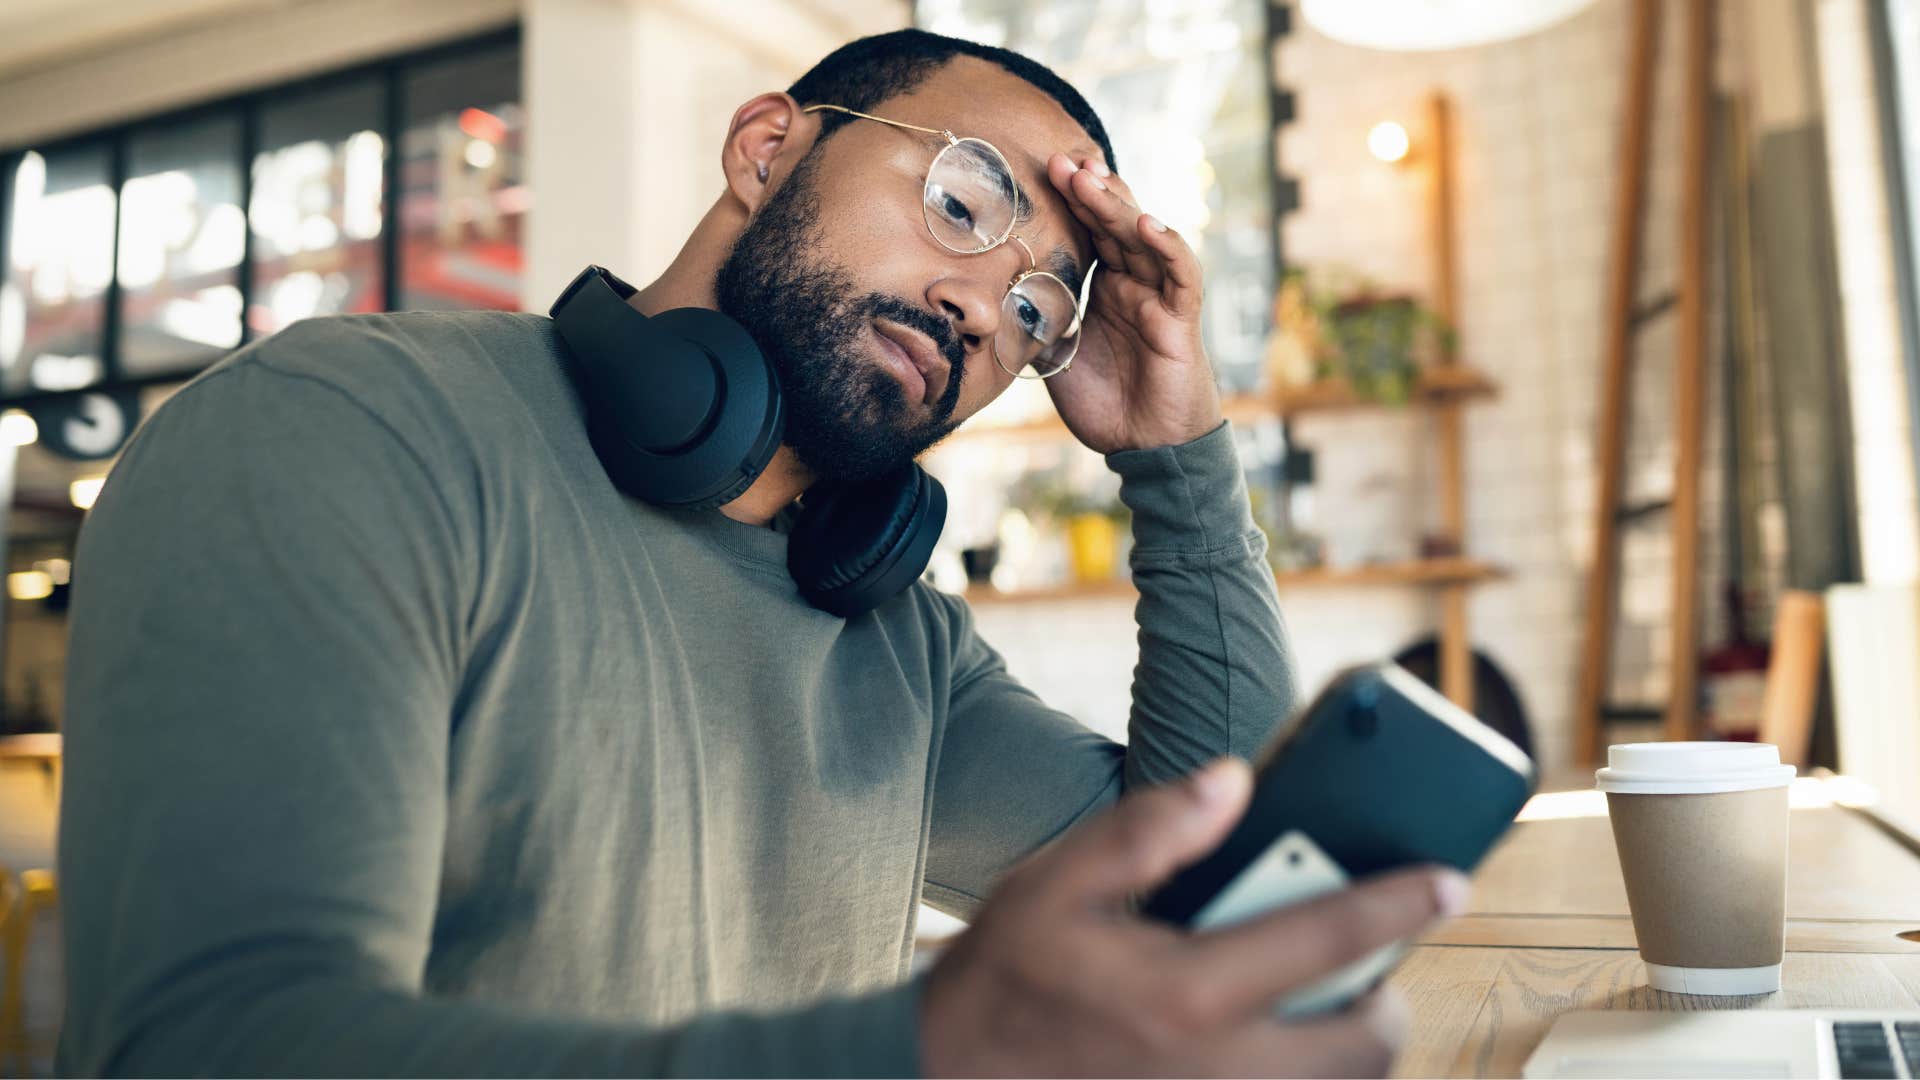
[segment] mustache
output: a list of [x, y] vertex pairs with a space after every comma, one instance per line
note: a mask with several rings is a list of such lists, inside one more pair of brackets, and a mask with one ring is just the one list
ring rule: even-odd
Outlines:
[[956, 383], [966, 360], [964, 349], [949, 320], [935, 315], [924, 308], [894, 297], [881, 294], [870, 294], [861, 305], [865, 315], [884, 318], [899, 325], [925, 333], [949, 364]]
[[949, 365], [949, 378], [935, 409], [935, 422], [944, 426], [957, 407], [967, 359], [964, 346], [949, 320], [897, 297], [875, 293], [864, 298], [860, 306], [866, 316], [883, 318], [902, 326], [924, 333]]

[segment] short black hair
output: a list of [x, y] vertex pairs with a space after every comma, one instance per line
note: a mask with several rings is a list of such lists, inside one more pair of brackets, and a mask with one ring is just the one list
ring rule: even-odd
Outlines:
[[[1051, 96], [1096, 143], [1110, 169], [1118, 169], [1104, 124], [1084, 97], [1051, 69], [1017, 52], [917, 29], [904, 29], [856, 39], [826, 56], [791, 85], [787, 92], [802, 105], [833, 104], [868, 113], [893, 96], [909, 93], [951, 59], [963, 55], [991, 61]], [[821, 141], [853, 118], [841, 113], [822, 112]]]

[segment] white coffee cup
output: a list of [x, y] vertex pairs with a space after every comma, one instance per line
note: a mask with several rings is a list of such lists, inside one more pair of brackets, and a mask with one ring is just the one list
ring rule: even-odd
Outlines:
[[1597, 788], [1605, 793], [1641, 957], [1654, 989], [1699, 995], [1738, 995], [1779, 991], [1784, 942], [1788, 789], [1796, 769], [1780, 763], [1777, 747], [1764, 744], [1721, 742], [1618, 744], [1609, 748], [1608, 766], [1596, 772]]

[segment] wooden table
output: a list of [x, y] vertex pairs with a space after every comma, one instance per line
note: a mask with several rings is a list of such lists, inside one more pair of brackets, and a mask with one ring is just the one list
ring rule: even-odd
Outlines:
[[63, 749], [63, 736], [58, 733], [34, 733], [14, 736], [0, 737], [0, 766], [24, 764], [41, 768], [47, 779], [49, 791], [57, 797]]
[[62, 754], [63, 738], [59, 733], [37, 733], [0, 737], [0, 763], [15, 761], [25, 761], [45, 764], [58, 762]]
[[1841, 1008], [1920, 1008], [1920, 858], [1857, 811], [1833, 804], [1843, 782], [1801, 779], [1793, 789], [1783, 990], [1775, 994], [1720, 999], [1652, 991], [1639, 961], [1603, 797], [1589, 790], [1537, 796], [1507, 839], [1476, 875], [1474, 903], [1468, 914], [1426, 937], [1410, 954], [1391, 980], [1408, 995], [1416, 1015], [1411, 1038], [1394, 1072], [1401, 1077], [1514, 1077], [1560, 1014], [1576, 1009]]

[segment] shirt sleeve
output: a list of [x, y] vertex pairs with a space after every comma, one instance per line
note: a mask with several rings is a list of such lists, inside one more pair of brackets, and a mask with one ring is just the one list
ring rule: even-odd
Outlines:
[[423, 431], [391, 423], [328, 381], [242, 359], [187, 386], [135, 436], [84, 526], [75, 562], [60, 858], [70, 1003], [59, 1057], [62, 1075], [569, 1075], [914, 1074], [918, 1069], [916, 984], [776, 1015], [714, 1014], [661, 1030], [435, 996], [423, 991], [448, 807], [449, 747], [482, 557], [473, 469]]
[[1128, 745], [1123, 748], [1046, 705], [1008, 673], [999, 654], [977, 636], [963, 601], [955, 600], [955, 657], [948, 720], [937, 770], [925, 888], [930, 904], [966, 916], [1009, 865], [1130, 789], [1162, 783], [1226, 753], [1250, 759], [1291, 711], [1295, 700], [1294, 671], [1263, 536], [1254, 523], [1230, 427], [1224, 423], [1208, 434], [1180, 446], [1112, 453], [1106, 463], [1121, 476], [1120, 497], [1133, 514], [1132, 576], [1140, 594], [1135, 608], [1139, 653], [1133, 676]]

